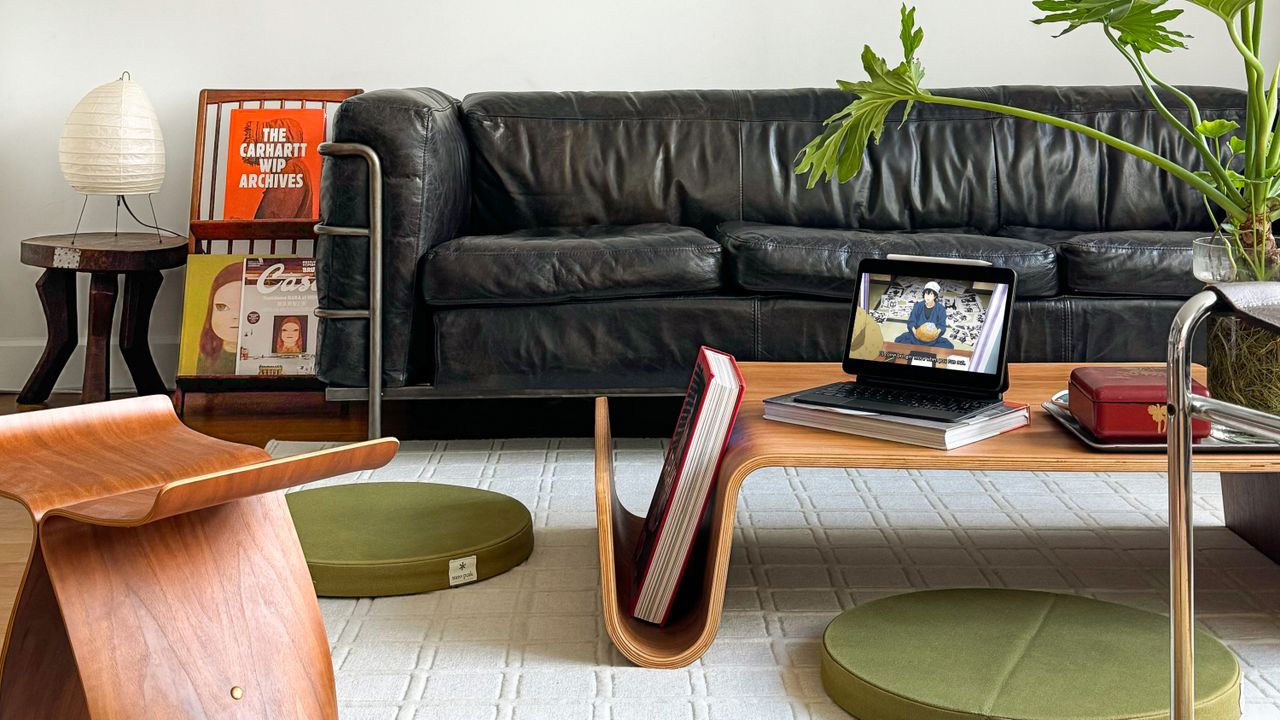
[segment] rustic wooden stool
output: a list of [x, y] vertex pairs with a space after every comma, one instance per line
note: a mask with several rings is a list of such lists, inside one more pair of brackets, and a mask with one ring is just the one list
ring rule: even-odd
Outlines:
[[187, 241], [186, 237], [164, 238], [148, 233], [85, 233], [77, 235], [50, 235], [21, 241], [21, 262], [46, 269], [36, 284], [46, 318], [48, 337], [45, 350], [17, 399], [19, 404], [39, 404], [46, 401], [78, 342], [76, 272], [91, 273], [87, 343], [81, 402], [93, 402], [109, 399], [110, 338], [120, 273], [125, 279], [119, 347], [140, 395], [165, 393], [166, 389], [152, 358], [147, 336], [152, 306], [162, 282], [161, 270], [178, 267], [186, 263]]
[[21, 503], [31, 515], [34, 537], [0, 657], [0, 720], [51, 718], [66, 720], [120, 718], [337, 719], [332, 662], [319, 608], [282, 488], [387, 464], [399, 445], [395, 439], [377, 440], [275, 460], [259, 448], [212, 439], [182, 426], [167, 398], [154, 396], [0, 417], [0, 495]]

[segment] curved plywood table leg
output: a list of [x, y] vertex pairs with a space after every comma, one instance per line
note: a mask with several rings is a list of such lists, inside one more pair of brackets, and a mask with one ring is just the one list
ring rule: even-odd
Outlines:
[[701, 657], [715, 640], [722, 614], [739, 488], [747, 476], [759, 467], [749, 464], [735, 464], [731, 455], [724, 459], [709, 512], [711, 532], [701, 534], [700, 545], [695, 545], [667, 623], [661, 627], [632, 617], [631, 610], [635, 580], [635, 565], [631, 554], [643, 519], [628, 512], [619, 501], [612, 479], [612, 441], [607, 398], [597, 398], [595, 422], [595, 476], [602, 607], [606, 629], [615, 646], [627, 658], [641, 667], [669, 669], [687, 666]]
[[385, 465], [399, 446], [392, 438], [273, 460], [263, 450], [204, 437], [182, 426], [166, 397], [152, 396], [0, 418], [0, 495], [18, 501], [30, 513], [36, 532], [0, 659], [0, 720], [35, 718], [81, 719], [190, 718], [337, 720], [337, 706], [332, 664], [319, 608], [282, 490], [300, 484]]
[[53, 591], [39, 545], [37, 540], [10, 620], [11, 630], [5, 661], [13, 670], [0, 677], [0, 720], [25, 720], [38, 717], [77, 720], [91, 718], [61, 613]]

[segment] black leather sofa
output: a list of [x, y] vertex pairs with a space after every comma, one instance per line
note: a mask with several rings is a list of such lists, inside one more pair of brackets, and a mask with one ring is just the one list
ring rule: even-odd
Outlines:
[[[628, 93], [484, 92], [459, 100], [426, 88], [369, 92], [344, 102], [334, 118], [334, 140], [368, 144], [380, 155], [385, 186], [384, 381], [389, 389], [428, 385], [453, 395], [577, 394], [602, 390], [683, 390], [698, 345], [712, 345], [745, 360], [833, 361], [841, 357], [854, 272], [860, 259], [892, 252], [981, 258], [1017, 269], [1020, 278], [1010, 346], [1013, 361], [1110, 361], [1163, 359], [1170, 319], [1182, 301], [1201, 287], [1191, 274], [1191, 240], [1212, 227], [1203, 200], [1176, 180], [1136, 159], [1062, 130], [982, 112], [919, 104], [905, 124], [892, 122], [855, 181], [809, 188], [792, 171], [795, 155], [850, 96], [835, 90], [679, 91]], [[1193, 166], [1196, 156], [1135, 87], [993, 87], [943, 91], [1052, 112], [1093, 125]], [[321, 236], [317, 246], [320, 305], [330, 309], [359, 309], [367, 304], [367, 247], [362, 239]], [[317, 374], [332, 386], [365, 386], [367, 326], [363, 321], [324, 320]], [[367, 225], [365, 169], [359, 160], [329, 158], [322, 177], [321, 216], [331, 225]], [[1243, 120], [1244, 94], [1228, 89], [1190, 88], [1205, 116]]]

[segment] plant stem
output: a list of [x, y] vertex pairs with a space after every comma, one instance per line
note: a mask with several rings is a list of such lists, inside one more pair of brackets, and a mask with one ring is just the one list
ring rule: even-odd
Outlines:
[[[1244, 198], [1234, 187], [1220, 161], [1219, 155], [1210, 150], [1201, 134], [1190, 129], [1174, 116], [1151, 86], [1151, 80], [1164, 87], [1162, 83], [1152, 75], [1141, 60], [1141, 55], [1136, 52], [1132, 54], [1118, 40], [1109, 28], [1104, 28], [1105, 35], [1121, 55], [1130, 63], [1152, 103], [1163, 117], [1196, 148], [1209, 172], [1217, 179], [1219, 188], [1234, 201], [1241, 205], [1245, 204]], [[1199, 126], [1198, 110], [1192, 114], [1193, 127]], [[1185, 101], [1191, 101], [1188, 96]], [[1189, 103], [1194, 107], [1194, 101]]]
[[1246, 210], [1211, 184], [1170, 160], [1148, 150], [1119, 139], [1092, 127], [1046, 114], [996, 103], [920, 93], [902, 98], [924, 103], [939, 104], [988, 111], [1050, 125], [1081, 134], [1146, 161], [1171, 174], [1203, 193], [1207, 198], [1220, 207], [1235, 221], [1243, 220], [1246, 215]]
[[1273, 130], [1275, 106], [1267, 91], [1265, 69], [1257, 59], [1257, 50], [1260, 42], [1262, 2], [1257, 0], [1255, 13], [1251, 14], [1248, 6], [1240, 12], [1240, 33], [1228, 22], [1229, 33], [1245, 62], [1249, 101], [1246, 132], [1248, 138], [1245, 173], [1249, 198], [1245, 220], [1239, 226], [1237, 243], [1246, 251], [1256, 279], [1266, 279], [1265, 272], [1269, 265], [1279, 259], [1271, 226], [1267, 205], [1269, 186], [1264, 175], [1269, 155], [1267, 144]]
[[[1264, 0], [1257, 0], [1254, 5], [1253, 16], [1252, 38], [1249, 44], [1255, 57], [1261, 57], [1259, 50], [1261, 45], [1261, 41], [1263, 29], [1263, 24], [1262, 20], [1264, 7]], [[1265, 68], [1261, 68], [1261, 63], [1259, 73], [1261, 75], [1265, 86]]]
[[1247, 5], [1239, 11], [1240, 32], [1240, 36], [1244, 44], [1251, 47], [1253, 38], [1254, 28], [1252, 21], [1252, 13], [1250, 7]]
[[[1246, 8], [1240, 12], [1241, 31], [1237, 31], [1236, 27], [1229, 21], [1225, 23], [1233, 43], [1244, 60], [1249, 91], [1249, 105], [1247, 113], [1246, 132], [1248, 143], [1246, 150], [1246, 176], [1256, 178], [1263, 173], [1258, 161], [1260, 152], [1260, 129], [1265, 111], [1261, 104], [1260, 94], [1265, 92], [1264, 85], [1265, 69], [1252, 50], [1242, 37], [1241, 32], [1247, 33], [1252, 41], [1252, 25], [1250, 11]], [[1256, 204], [1259, 199], [1255, 188], [1250, 186], [1251, 201]]]
[[[1197, 104], [1190, 96], [1177, 87], [1164, 81], [1150, 71], [1141, 53], [1135, 53], [1134, 58], [1143, 72], [1158, 86], [1177, 97], [1189, 110], [1192, 128], [1198, 127], [1202, 120], [1201, 114]], [[1215, 174], [1219, 180], [1219, 187], [1229, 196], [1243, 208], [1248, 202], [1226, 175], [1225, 165], [1218, 165], [1224, 168], [1222, 175]], [[1220, 164], [1221, 150], [1218, 145], [1218, 151], [1212, 155]], [[1205, 138], [1197, 132], [1196, 135], [1203, 144]], [[1274, 146], [1280, 151], [1280, 142]], [[1211, 164], [1210, 171], [1214, 170]]]
[[[1274, 127], [1277, 110], [1277, 80], [1280, 76], [1274, 74], [1268, 94], [1264, 96], [1266, 106], [1262, 124], [1259, 129], [1260, 153], [1259, 171], [1264, 174], [1280, 160], [1279, 147]], [[1252, 49], [1255, 57], [1261, 57], [1262, 36], [1262, 19], [1264, 4], [1262, 0], [1258, 0], [1255, 7]], [[1259, 89], [1267, 89], [1265, 68], [1258, 70], [1259, 80]], [[1276, 73], [1280, 73], [1279, 67]]]
[[1190, 114], [1191, 125], [1193, 128], [1199, 125], [1202, 120], [1198, 106], [1192, 98], [1180, 89], [1162, 80], [1149, 70], [1141, 53], [1135, 53], [1134, 57], [1142, 72], [1161, 88], [1172, 94], [1187, 106]]
[[1264, 174], [1269, 176], [1277, 173], [1280, 162], [1280, 128], [1271, 129], [1274, 125], [1277, 112], [1280, 106], [1280, 66], [1273, 73], [1268, 99], [1269, 132], [1264, 132], [1263, 136], [1267, 138], [1269, 145], [1267, 158], [1264, 164]]

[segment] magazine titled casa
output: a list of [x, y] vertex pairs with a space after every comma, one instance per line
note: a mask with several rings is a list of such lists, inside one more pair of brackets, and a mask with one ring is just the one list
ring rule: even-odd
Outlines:
[[314, 373], [317, 329], [313, 314], [317, 304], [314, 258], [292, 257], [248, 257], [244, 262], [239, 348], [236, 369], [236, 375], [309, 375]]

